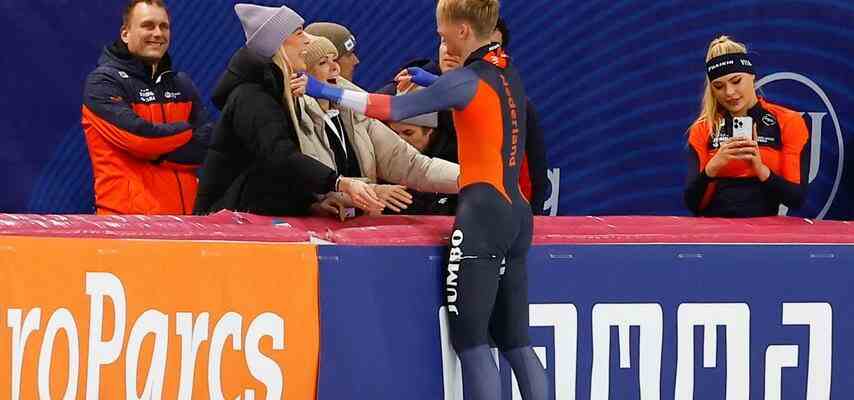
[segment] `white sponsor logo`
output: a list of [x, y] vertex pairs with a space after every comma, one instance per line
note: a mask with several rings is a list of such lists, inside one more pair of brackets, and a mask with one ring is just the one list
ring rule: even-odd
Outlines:
[[[23, 374], [35, 376], [40, 398], [51, 399], [52, 361], [55, 347], [64, 345], [62, 340], [57, 341], [60, 330], [66, 336], [68, 349], [67, 381], [62, 399], [99, 399], [101, 367], [117, 362], [124, 352], [125, 366], [125, 382], [104, 382], [109, 385], [125, 385], [128, 399], [160, 399], [165, 381], [168, 348], [172, 343], [181, 347], [180, 374], [172, 380], [178, 384], [178, 399], [194, 398], [193, 390], [197, 363], [200, 347], [205, 342], [210, 341], [207, 357], [207, 377], [208, 393], [194, 393], [199, 397], [222, 399], [222, 356], [227, 346], [234, 351], [245, 351], [245, 361], [252, 376], [266, 387], [267, 399], [281, 399], [284, 382], [281, 369], [274, 360], [263, 354], [261, 342], [270, 337], [273, 350], [284, 350], [285, 324], [283, 317], [269, 312], [257, 316], [246, 325], [243, 316], [234, 312], [225, 313], [215, 324], [212, 331], [208, 332], [210, 313], [204, 312], [196, 315], [186, 312], [178, 312], [170, 323], [170, 316], [155, 309], [146, 311], [130, 325], [127, 300], [123, 284], [115, 275], [107, 273], [86, 273], [85, 293], [90, 297], [90, 312], [87, 354], [81, 354], [80, 339], [76, 318], [67, 308], [60, 308], [53, 312], [48, 319], [39, 353], [37, 370], [24, 370], [25, 353], [29, 336], [42, 327], [42, 308], [23, 309], [13, 308], [7, 310], [6, 323], [11, 332], [11, 400], [20, 399]], [[144, 339], [150, 335], [154, 337], [151, 361], [145, 374], [140, 372], [140, 360]], [[81, 373], [85, 374], [85, 396], [78, 394]], [[244, 390], [243, 399], [255, 399], [255, 390]], [[114, 321], [112, 332], [105, 332], [106, 320]], [[169, 326], [175, 324], [174, 333], [179, 338], [170, 338]], [[138, 376], [146, 377], [140, 389]], [[113, 313], [108, 319], [104, 312], [109, 310]], [[81, 364], [86, 365], [87, 371], [81, 371]], [[107, 300], [113, 307], [105, 308]]]
[[139, 96], [141, 101], [144, 102], [154, 102], [156, 99], [156, 97], [152, 90], [145, 88], [147, 89], [141, 89], [139, 92]]
[[451, 244], [449, 262], [447, 268], [446, 289], [446, 303], [448, 306], [448, 311], [459, 316], [459, 311], [456, 304], [458, 297], [458, 285], [457, 278], [461, 267], [461, 263], [464, 257], [461, 248], [464, 238], [463, 232], [458, 229], [452, 233], [451, 240]]
[[167, 91], [165, 92], [164, 93], [164, 97], [167, 99], [176, 99], [183, 94], [180, 92], [171, 92]]
[[727, 61], [722, 61], [718, 63], [708, 67], [708, 71], [710, 72], [718, 68], [725, 66], [734, 64], [734, 60], [725, 60]]
[[129, 76], [126, 72], [122, 71], [118, 71], [118, 75], [122, 78], [124, 79], [128, 79], [129, 77]]
[[[678, 348], [674, 359], [664, 359], [663, 346], [664, 328], [673, 326], [671, 322], [665, 323], [661, 305], [653, 303], [625, 304], [597, 304], [593, 306], [591, 330], [579, 332], [579, 310], [572, 304], [530, 304], [530, 327], [553, 327], [553, 343], [533, 348], [554, 379], [550, 383], [556, 400], [573, 400], [580, 398], [576, 386], [578, 367], [583, 367], [578, 360], [578, 343], [593, 341], [593, 359], [590, 372], [590, 400], [608, 400], [613, 388], [610, 379], [612, 351], [618, 351], [620, 369], [636, 368], [639, 378], [637, 392], [642, 400], [659, 400], [662, 393], [675, 393], [674, 400], [691, 400], [701, 388], [694, 387], [694, 377], [705, 369], [718, 368], [717, 329], [723, 327], [726, 337], [726, 380], [721, 383], [726, 399], [749, 399], [751, 364], [750, 307], [744, 303], [686, 303], [679, 306], [676, 318], [675, 344]], [[795, 344], [770, 344], [765, 347], [764, 358], [764, 384], [765, 400], [781, 400], [782, 387], [791, 387], [793, 382], [784, 382], [782, 368], [800, 368], [798, 352], [807, 350], [806, 399], [829, 399], [832, 373], [832, 306], [828, 303], [782, 303], [782, 331], [794, 326], [806, 326], [809, 330], [809, 342], [806, 350]], [[441, 307], [438, 314], [441, 338], [445, 400], [462, 400], [462, 381], [459, 361], [450, 343], [450, 334], [446, 309]], [[676, 366], [676, 378], [673, 387], [661, 388], [663, 364]], [[639, 332], [638, 365], [632, 366], [630, 331], [635, 326]], [[695, 327], [702, 327], [702, 369], [695, 364]], [[511, 372], [512, 400], [521, 400], [515, 377]], [[618, 344], [611, 346], [611, 327], [618, 329]], [[546, 355], [549, 348], [553, 350], [552, 365], [546, 365]]]
[[[824, 90], [812, 80], [803, 75], [790, 72], [780, 72], [762, 78], [756, 84], [757, 89], [770, 84], [791, 81], [805, 86], [814, 92], [822, 102], [825, 110], [805, 112], [811, 125], [811, 138], [809, 182], [812, 183], [821, 171], [822, 157], [822, 142], [825, 138], [823, 134], [823, 124], [825, 116], [830, 115], [836, 135], [831, 137], [837, 142], [838, 156], [833, 186], [822, 208], [814, 218], [823, 220], [835, 200], [841, 180], [844, 166], [844, 147], [843, 134], [837, 114], [830, 100]], [[781, 207], [780, 214], [787, 215], [789, 210], [785, 207]]]
[[776, 124], [775, 118], [772, 115], [768, 114], [764, 114], [762, 118], [762, 122], [767, 126], [772, 126]]

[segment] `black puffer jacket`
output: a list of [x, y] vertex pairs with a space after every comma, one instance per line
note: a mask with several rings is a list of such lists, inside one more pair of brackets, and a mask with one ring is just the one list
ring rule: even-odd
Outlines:
[[250, 212], [263, 215], [306, 215], [315, 195], [333, 191], [338, 174], [323, 164], [301, 153], [293, 123], [281, 102], [284, 85], [281, 71], [276, 65], [260, 58], [243, 47], [232, 58], [226, 71], [218, 83], [213, 96], [213, 102], [223, 112], [217, 124], [209, 150], [200, 174], [200, 183], [194, 210], [195, 214], [206, 214], [225, 209]]

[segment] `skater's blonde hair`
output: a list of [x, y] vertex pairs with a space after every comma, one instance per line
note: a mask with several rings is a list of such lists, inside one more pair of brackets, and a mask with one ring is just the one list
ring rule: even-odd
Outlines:
[[496, 28], [497, 23], [499, 16], [499, 0], [439, 0], [437, 7], [437, 19], [441, 21], [450, 21], [466, 23], [470, 25], [477, 39], [483, 40], [488, 38]]

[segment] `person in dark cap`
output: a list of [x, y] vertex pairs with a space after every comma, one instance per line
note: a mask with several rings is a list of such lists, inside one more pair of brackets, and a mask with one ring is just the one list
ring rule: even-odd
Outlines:
[[353, 81], [354, 73], [356, 67], [360, 61], [356, 54], [356, 37], [345, 27], [338, 24], [327, 22], [318, 22], [310, 24], [306, 28], [306, 32], [312, 35], [324, 37], [330, 40], [336, 48], [338, 53], [338, 57], [335, 61], [340, 66], [340, 76], [351, 82]]

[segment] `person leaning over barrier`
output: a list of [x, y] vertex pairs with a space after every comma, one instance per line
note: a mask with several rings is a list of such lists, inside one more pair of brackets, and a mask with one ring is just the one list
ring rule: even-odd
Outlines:
[[[440, 126], [438, 113], [434, 112], [418, 116], [399, 122], [390, 121], [389, 126], [404, 140], [424, 155], [430, 157], [445, 159], [456, 159], [457, 145], [455, 140], [450, 140], [452, 133], [444, 132]], [[412, 191], [413, 198], [412, 203], [402, 214], [415, 215], [455, 215], [458, 200], [457, 195], [430, 192]], [[413, 86], [410, 92], [421, 90], [419, 86]], [[405, 94], [405, 91], [398, 94]]]
[[[374, 188], [380, 198], [392, 212], [398, 212], [407, 209], [412, 202], [412, 197], [407, 191], [405, 185], [415, 190], [448, 193], [456, 193], [459, 167], [449, 162], [424, 156], [380, 122], [362, 123], [364, 117], [345, 108], [340, 108], [326, 100], [316, 100], [306, 96], [304, 100], [304, 116], [310, 120], [305, 123], [313, 128], [303, 129], [300, 141], [304, 153], [309, 149], [313, 149], [310, 155], [346, 176], [365, 177], [372, 183], [387, 182], [392, 184], [375, 184]], [[337, 84], [340, 78], [337, 63], [333, 60], [338, 58], [335, 46], [325, 37], [313, 36], [308, 46], [305, 58], [309, 75], [322, 82]]]
[[195, 208], [195, 213], [204, 214], [225, 209], [268, 215], [305, 215], [316, 200], [316, 194], [340, 191], [350, 196], [356, 206], [368, 210], [381, 210], [384, 206], [370, 186], [360, 181], [344, 177], [322, 163], [301, 153], [297, 139], [299, 124], [296, 99], [304, 94], [306, 78], [294, 71], [304, 71], [303, 55], [308, 39], [302, 28], [303, 18], [287, 7], [265, 7], [248, 4], [236, 4], [235, 10], [246, 32], [246, 45], [235, 54], [214, 92], [213, 101], [222, 111], [201, 175], [199, 194]]
[[[440, 131], [453, 133], [446, 137], [449, 141], [448, 152], [440, 155], [432, 155], [428, 158], [419, 155], [417, 149], [407, 146], [389, 126], [382, 122], [359, 113], [353, 113], [356, 132], [366, 131], [371, 140], [365, 144], [374, 148], [373, 153], [377, 155], [377, 168], [362, 165], [364, 175], [374, 181], [393, 182], [409, 186], [416, 190], [442, 194], [456, 194], [458, 190], [457, 179], [459, 175], [456, 136], [450, 111], [439, 113]], [[344, 89], [366, 93], [363, 89], [352, 82], [352, 71], [347, 78], [347, 71], [351, 64], [353, 69], [358, 62], [356, 57], [354, 65], [356, 39], [347, 28], [338, 24], [325, 22], [311, 24], [306, 29], [310, 34], [326, 37], [335, 45], [339, 55], [336, 61], [341, 69], [340, 76], [335, 79], [335, 85]], [[454, 68], [462, 64], [460, 57], [451, 57], [445, 50], [443, 60], [448, 59], [455, 60]], [[395, 86], [391, 84], [389, 93], [381, 90], [384, 94], [395, 95]]]
[[[807, 192], [809, 161], [809, 133], [801, 114], [756, 96], [754, 65], [743, 44], [733, 41], [726, 35], [711, 41], [706, 58], [707, 80], [700, 115], [690, 129], [688, 142], [689, 176], [683, 196], [688, 207], [695, 215], [709, 217], [756, 217], [777, 215], [781, 204], [794, 209], [801, 207]], [[750, 117], [753, 127], [745, 126], [747, 137], [735, 137], [745, 121], [740, 117]]]
[[96, 68], [86, 79], [82, 111], [82, 123], [93, 167], [95, 202], [98, 214], [188, 214], [192, 209], [197, 187], [196, 170], [203, 159], [210, 138], [211, 126], [198, 92], [188, 75], [173, 71], [168, 52], [171, 36], [170, 17], [163, 0], [131, 0], [125, 8], [119, 40], [105, 48]]

